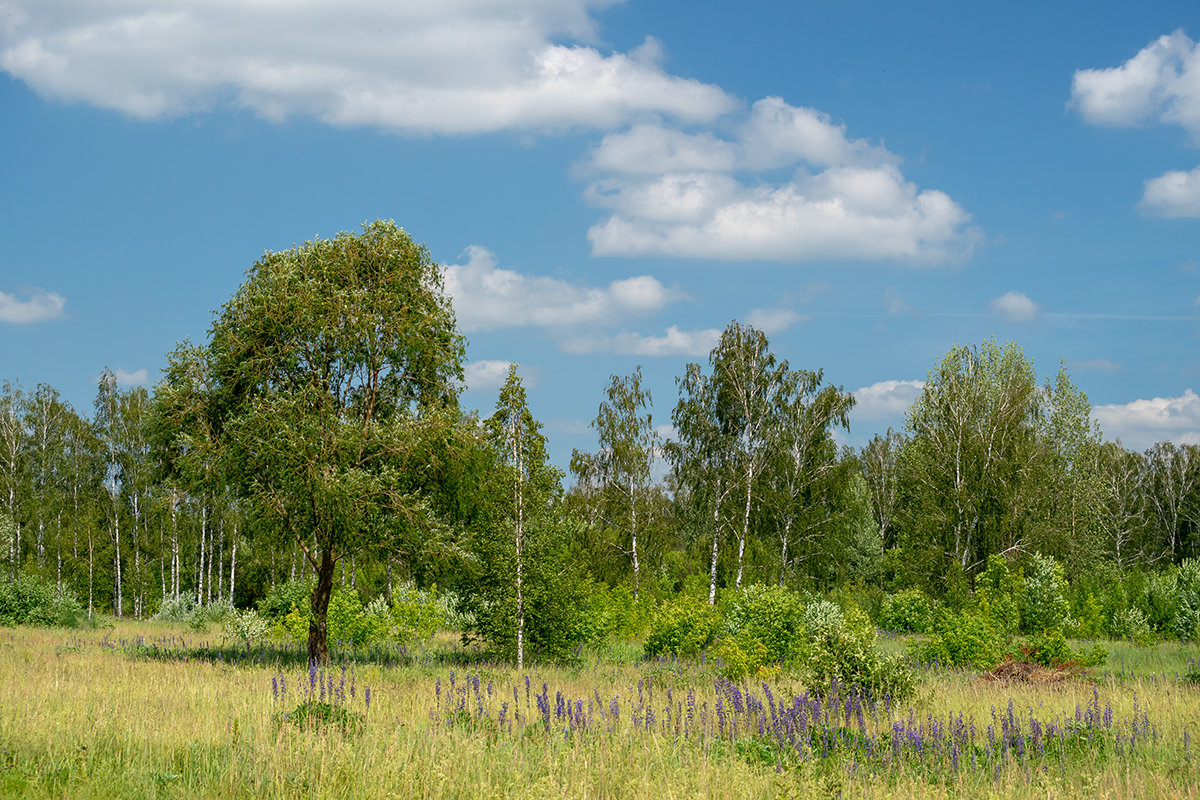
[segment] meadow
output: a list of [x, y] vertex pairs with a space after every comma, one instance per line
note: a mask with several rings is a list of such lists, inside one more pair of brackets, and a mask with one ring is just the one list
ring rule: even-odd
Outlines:
[[1200, 683], [1196, 682], [1198, 646], [1171, 642], [1143, 648], [1109, 642], [1110, 661], [1090, 673], [1030, 682], [989, 681], [975, 671], [924, 665], [917, 695], [897, 703], [840, 686], [817, 698], [782, 672], [735, 684], [724, 680], [708, 660], [642, 659], [635, 643], [582, 652], [571, 666], [534, 665], [524, 671], [480, 660], [443, 632], [426, 648], [341, 652], [328, 670], [309, 670], [297, 646], [226, 643], [218, 631], [199, 632], [159, 622], [117, 621], [95, 630], [0, 628], [0, 796], [43, 798], [381, 798], [576, 797], [580, 798], [985, 797], [1200, 797]]

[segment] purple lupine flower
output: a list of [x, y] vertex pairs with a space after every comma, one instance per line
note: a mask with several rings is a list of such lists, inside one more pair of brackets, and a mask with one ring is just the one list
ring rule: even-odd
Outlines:
[[366, 707], [369, 710], [371, 699], [371, 690], [369, 686], [364, 687], [364, 699]]
[[272, 688], [273, 700], [277, 701], [279, 693], [278, 690], [278, 677], [273, 675], [272, 680]]

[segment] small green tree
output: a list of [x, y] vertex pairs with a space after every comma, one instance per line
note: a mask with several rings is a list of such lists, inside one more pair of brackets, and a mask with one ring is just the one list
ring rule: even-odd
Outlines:
[[1069, 613], [1069, 605], [1066, 595], [1067, 587], [1062, 565], [1050, 557], [1035, 552], [1030, 558], [1023, 582], [1021, 596], [1021, 628], [1024, 633], [1038, 634], [1048, 631], [1061, 631]]
[[589, 628], [581, 618], [583, 578], [568, 557], [567, 548], [570, 521], [554, 517], [561, 494], [561, 472], [548, 462], [545, 436], [528, 408], [526, 393], [514, 363], [501, 390], [495, 411], [482, 425], [496, 457], [490, 484], [493, 511], [490, 521], [477, 527], [471, 544], [476, 558], [474, 574], [462, 589], [461, 602], [472, 614], [468, 632], [485, 640], [497, 655], [515, 660], [519, 670], [524, 668], [527, 652], [550, 658], [564, 657], [582, 639]]

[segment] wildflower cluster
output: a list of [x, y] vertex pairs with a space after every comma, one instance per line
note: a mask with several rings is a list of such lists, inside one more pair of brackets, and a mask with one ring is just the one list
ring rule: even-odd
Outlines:
[[711, 695], [700, 699], [693, 689], [657, 688], [649, 678], [609, 697], [594, 691], [588, 696], [571, 696], [525, 676], [523, 683], [502, 689], [475, 673], [460, 678], [452, 670], [446, 683], [438, 678], [430, 717], [435, 723], [526, 736], [536, 732], [570, 741], [576, 737], [648, 733], [707, 748], [715, 752], [766, 754], [781, 769], [810, 761], [843, 763], [851, 771], [884, 774], [902, 766], [932, 776], [984, 771], [997, 779], [1008, 766], [1045, 769], [1063, 766], [1073, 756], [1110, 757], [1132, 754], [1140, 745], [1157, 737], [1146, 711], [1135, 703], [1131, 716], [1117, 720], [1110, 704], [1102, 702], [1094, 687], [1091, 702], [1070, 712], [1042, 718], [1032, 710], [1019, 714], [1010, 700], [1006, 709], [992, 709], [991, 720], [953, 711], [921, 713], [895, 705], [889, 695], [878, 696], [834, 682], [826, 695], [805, 693], [780, 696], [765, 682], [754, 688], [717, 678]]
[[[292, 710], [278, 712], [277, 719], [305, 728], [317, 728], [334, 724], [345, 732], [359, 731], [371, 706], [371, 688], [364, 685], [361, 695], [364, 712], [358, 712], [351, 709], [358, 699], [358, 689], [355, 675], [344, 666], [338, 671], [321, 669], [315, 661], [311, 661], [308, 670], [292, 680], [290, 694], [298, 699], [298, 703]], [[273, 703], [289, 705], [289, 681], [284, 673], [272, 675], [271, 687]]]

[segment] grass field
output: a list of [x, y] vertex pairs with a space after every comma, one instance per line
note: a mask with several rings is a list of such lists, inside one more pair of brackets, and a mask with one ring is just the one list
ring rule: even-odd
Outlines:
[[895, 703], [841, 689], [835, 697], [813, 698], [784, 673], [736, 686], [720, 680], [711, 663], [636, 660], [637, 648], [623, 645], [584, 655], [575, 667], [535, 667], [522, 674], [507, 666], [477, 663], [444, 635], [426, 651], [361, 654], [327, 670], [309, 671], [294, 648], [241, 648], [207, 635], [158, 624], [118, 622], [110, 630], [0, 629], [0, 796], [47, 798], [536, 797], [622, 798], [927, 797], [1200, 797], [1200, 685], [1186, 677], [1196, 671], [1197, 647], [1172, 644], [1146, 648], [1110, 644], [1110, 662], [1090, 675], [1042, 683], [993, 683], [967, 671], [928, 671], [914, 699]]

